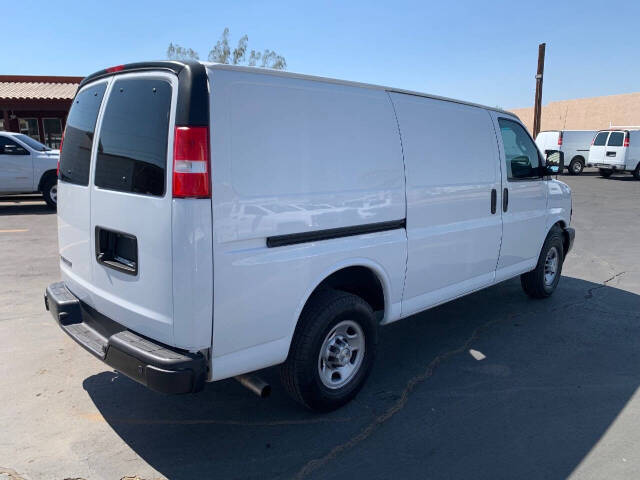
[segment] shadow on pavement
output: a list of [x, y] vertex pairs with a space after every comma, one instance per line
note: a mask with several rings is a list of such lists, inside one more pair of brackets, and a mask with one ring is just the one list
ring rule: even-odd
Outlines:
[[0, 216], [15, 215], [32, 215], [53, 214], [57, 213], [53, 209], [49, 208], [44, 201], [41, 195], [13, 195], [11, 196], [0, 196]]
[[[274, 386], [270, 400], [261, 400], [232, 380], [209, 384], [201, 394], [176, 397], [158, 395], [113, 372], [104, 372], [85, 379], [84, 386], [103, 418], [128, 446], [160, 473], [171, 479], [207, 478], [566, 478], [594, 447], [640, 385], [640, 350], [637, 344], [640, 332], [640, 296], [616, 288], [564, 276], [553, 298], [541, 301], [529, 300], [515, 279], [412, 317], [382, 329], [376, 365], [367, 385], [352, 404], [325, 416], [303, 410], [287, 397], [278, 382], [276, 367], [261, 373]], [[478, 362], [468, 351], [471, 347], [487, 357]]]

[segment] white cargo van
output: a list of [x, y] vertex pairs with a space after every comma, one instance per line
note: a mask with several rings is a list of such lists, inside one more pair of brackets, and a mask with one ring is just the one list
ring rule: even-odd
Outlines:
[[590, 148], [589, 161], [589, 166], [593, 166], [598, 168], [602, 177], [609, 177], [615, 172], [629, 172], [633, 174], [636, 179], [640, 179], [640, 130], [630, 130], [614, 129], [600, 131], [596, 135]]
[[558, 150], [564, 152], [565, 165], [570, 175], [580, 175], [588, 162], [589, 150], [591, 144], [597, 132], [593, 130], [554, 130], [552, 131], [543, 131], [538, 134], [535, 141], [538, 146], [543, 153], [548, 150]]
[[[281, 363], [283, 384], [293, 397], [311, 409], [332, 410], [352, 399], [363, 385], [375, 358], [378, 327], [521, 274], [524, 291], [536, 299], [550, 296], [559, 282], [562, 263], [573, 241], [570, 187], [548, 176], [551, 171], [518, 117], [503, 111], [414, 92], [254, 68], [192, 62], [156, 62], [112, 67], [87, 77], [80, 86], [68, 118], [59, 176], [59, 241], [62, 282], [48, 286], [45, 303], [64, 331], [99, 359], [153, 390], [169, 393], [200, 391], [204, 382], [236, 377], [253, 389], [263, 392], [259, 379], [245, 374]], [[455, 148], [446, 140], [456, 134]]]

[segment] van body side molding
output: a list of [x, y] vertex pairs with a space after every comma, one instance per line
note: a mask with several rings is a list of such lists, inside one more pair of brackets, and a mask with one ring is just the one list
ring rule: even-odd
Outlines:
[[318, 241], [378, 232], [393, 230], [402, 228], [406, 228], [406, 218], [400, 220], [390, 221], [329, 229], [298, 233], [267, 237], [266, 242], [268, 248]]

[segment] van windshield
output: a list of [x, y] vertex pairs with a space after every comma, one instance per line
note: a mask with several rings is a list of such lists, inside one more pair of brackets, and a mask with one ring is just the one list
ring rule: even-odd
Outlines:
[[53, 149], [45, 145], [26, 135], [22, 134], [16, 134], [14, 137], [21, 141], [21, 142], [26, 144], [33, 149], [37, 151], [49, 151]]

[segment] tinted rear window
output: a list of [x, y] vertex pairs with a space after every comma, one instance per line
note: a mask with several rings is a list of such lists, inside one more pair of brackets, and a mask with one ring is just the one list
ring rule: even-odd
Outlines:
[[609, 137], [608, 143], [608, 146], [622, 146], [623, 144], [624, 137], [624, 133], [622, 132], [612, 132]]
[[168, 80], [141, 78], [117, 80], [114, 84], [107, 103], [101, 127], [96, 167], [95, 184], [102, 188], [126, 192], [160, 196], [164, 195], [170, 108], [172, 87]]
[[98, 112], [106, 87], [106, 82], [82, 90], [75, 98], [67, 120], [63, 148], [60, 161], [60, 179], [67, 182], [85, 186], [88, 184], [91, 151]]
[[606, 144], [606, 140], [609, 133], [610, 132], [601, 132], [599, 133], [598, 133], [593, 143], [594, 146], [603, 146]]

